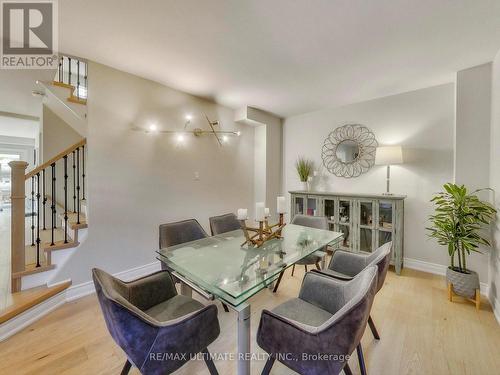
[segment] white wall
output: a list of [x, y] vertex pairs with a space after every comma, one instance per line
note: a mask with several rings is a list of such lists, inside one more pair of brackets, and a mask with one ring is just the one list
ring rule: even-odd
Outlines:
[[[266, 125], [259, 126], [254, 126], [254, 172], [253, 176], [254, 192], [254, 202], [265, 202], [266, 200], [266, 129]], [[250, 211], [252, 211], [253, 207], [250, 207]]]
[[44, 162], [55, 156], [65, 149], [80, 141], [83, 137], [79, 134], [62, 119], [58, 116], [48, 107], [44, 104], [43, 109], [43, 124], [42, 137], [43, 141], [42, 145], [43, 151], [43, 160]]
[[[237, 211], [238, 207], [251, 207], [253, 200], [253, 161], [254, 131], [252, 127], [234, 123], [234, 111], [207, 101], [96, 63], [89, 63], [88, 131], [88, 197], [90, 226], [87, 239], [56, 277], [58, 281], [70, 277], [75, 285], [90, 279], [91, 268], [97, 266], [113, 273], [146, 264], [155, 260], [158, 243], [158, 226], [163, 223], [195, 217], [208, 230], [208, 216]], [[133, 126], [148, 126], [152, 123], [163, 129], [182, 130], [186, 113], [192, 114], [191, 127], [208, 128], [204, 113], [211, 119], [220, 121], [224, 130], [242, 131], [240, 137], [231, 137], [230, 142], [221, 148], [212, 136], [196, 138], [188, 136], [184, 145], [178, 145], [172, 135], [152, 134], [130, 131]], [[199, 181], [195, 180], [195, 172], [199, 172]]]
[[[55, 113], [44, 103], [42, 114], [42, 154], [41, 161], [45, 162], [57, 155], [64, 150], [80, 141], [83, 137], [61, 118]], [[56, 164], [56, 201], [61, 207], [64, 207], [64, 159], [60, 159]], [[67, 160], [68, 182], [68, 196], [67, 201], [69, 209], [73, 209], [73, 173], [72, 166], [73, 160], [71, 155]], [[46, 179], [45, 183], [47, 195], [51, 196], [51, 188], [49, 176], [51, 176], [51, 170], [49, 167], [46, 171]], [[49, 210], [45, 210], [46, 220], [50, 220], [51, 215]]]
[[276, 212], [276, 197], [282, 195], [282, 119], [274, 114], [255, 108], [249, 106], [245, 106], [235, 111], [235, 121], [241, 123], [247, 124], [255, 128], [254, 181], [254, 202], [264, 202], [270, 210], [272, 220], [276, 220], [278, 216]]
[[[496, 56], [493, 62], [492, 75], [492, 100], [491, 123], [491, 145], [490, 149], [491, 153], [490, 166], [490, 187], [495, 191], [494, 198], [494, 202], [496, 209], [500, 211], [500, 51]], [[490, 290], [490, 302], [494, 307], [497, 318], [500, 323], [500, 219], [500, 214], [497, 214], [497, 220], [493, 229], [493, 249], [490, 255], [490, 276], [489, 280]]]
[[323, 110], [285, 119], [284, 123], [283, 152], [283, 182], [285, 191], [300, 189], [301, 185], [294, 168], [294, 163], [298, 156], [304, 156], [313, 160], [321, 175], [315, 179], [313, 185], [315, 189], [341, 192], [380, 193], [385, 191], [385, 167], [377, 166], [358, 178], [348, 179], [337, 177], [324, 170], [321, 159], [321, 148], [327, 135], [337, 127], [349, 123], [357, 123], [365, 125], [373, 131], [380, 145], [398, 144], [403, 146], [405, 164], [391, 167], [391, 189], [393, 193], [408, 195], [405, 204], [405, 257], [445, 265], [449, 262], [446, 250], [427, 238], [425, 228], [428, 216], [432, 211], [432, 206], [429, 201], [434, 193], [440, 190], [443, 183], [453, 180], [454, 83], [438, 86], [337, 108]]
[[[454, 161], [454, 178], [456, 183], [465, 185], [470, 191], [490, 187], [490, 136], [491, 114], [491, 74], [492, 64], [488, 63], [457, 72], [456, 81], [456, 115]], [[482, 282], [488, 282], [488, 261], [490, 249], [485, 247], [480, 247], [483, 254], [473, 253], [467, 258], [467, 267], [479, 273]], [[478, 194], [481, 199], [489, 200], [490, 196], [489, 191], [484, 191]]]
[[267, 112], [251, 107], [247, 107], [247, 118], [261, 124], [259, 132], [265, 133], [265, 160], [260, 160], [260, 164], [254, 167], [264, 171], [264, 179], [256, 179], [255, 183], [258, 187], [260, 184], [259, 190], [264, 189], [263, 199], [266, 203], [266, 207], [269, 207], [272, 217], [276, 212], [276, 200], [277, 196], [282, 195], [282, 184], [281, 180], [282, 168], [282, 127], [281, 118]]

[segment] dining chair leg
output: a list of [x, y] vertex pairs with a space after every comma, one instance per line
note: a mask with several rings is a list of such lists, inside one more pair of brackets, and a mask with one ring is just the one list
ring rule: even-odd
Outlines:
[[276, 282], [275, 286], [273, 290], [273, 293], [276, 293], [278, 289], [280, 283], [283, 275], [284, 273], [284, 269], [279, 275], [279, 276]]
[[353, 374], [348, 364], [349, 363], [345, 363], [345, 365], [343, 369], [344, 374], [347, 375], [353, 375]]
[[218, 375], [218, 372], [211, 356], [210, 353], [207, 348], [206, 348], [201, 351], [201, 352], [203, 355], [203, 357], [209, 371], [210, 375]]
[[317, 263], [316, 261], [315, 265], [317, 269], [317, 270], [321, 270], [321, 268], [318, 261]]
[[122, 375], [127, 375], [129, 372], [131, 368], [131, 363], [127, 358], [127, 360], [122, 369], [121, 374]]
[[367, 375], [366, 367], [365, 364], [364, 357], [362, 349], [361, 343], [359, 343], [356, 349], [357, 349], [357, 353], [359, 364], [361, 375]]
[[305, 269], [306, 274], [308, 272], [307, 265], [304, 265]]
[[224, 303], [222, 301], [222, 305], [225, 312], [229, 312], [229, 310], [228, 306]]
[[291, 275], [293, 278], [294, 274], [295, 268], [295, 263], [292, 267], [292, 271]]
[[266, 362], [266, 363], [261, 373], [261, 375], [269, 375], [272, 367], [275, 361], [275, 357], [272, 355], [271, 355]]
[[368, 321], [369, 326], [373, 335], [376, 340], [380, 340], [380, 337], [378, 332], [376, 328], [372, 318], [370, 314]]

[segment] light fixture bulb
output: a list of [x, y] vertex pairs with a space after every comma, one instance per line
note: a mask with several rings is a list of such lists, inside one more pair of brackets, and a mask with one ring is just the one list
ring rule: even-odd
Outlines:
[[151, 124], [149, 127], [149, 129], [152, 133], [153, 132], [157, 131], [157, 126], [155, 124]]
[[187, 121], [191, 121], [192, 119], [192, 115], [191, 114], [187, 114], [185, 117], [185, 118]]
[[237, 131], [236, 134], [238, 136], [242, 135], [241, 134], [241, 131]]
[[226, 143], [227, 143], [229, 139], [227, 135], [223, 135], [222, 137], [222, 141]]
[[182, 134], [178, 134], [176, 138], [178, 142], [183, 142], [184, 140], [184, 135]]

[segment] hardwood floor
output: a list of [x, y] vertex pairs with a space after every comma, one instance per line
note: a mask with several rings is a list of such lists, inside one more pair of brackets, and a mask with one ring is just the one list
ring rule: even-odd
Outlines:
[[[451, 374], [498, 374], [500, 367], [500, 325], [496, 321], [487, 301], [483, 299], [480, 312], [476, 310], [473, 304], [458, 299], [452, 304], [447, 299], [445, 282], [442, 277], [405, 269], [400, 277], [389, 271], [385, 286], [377, 296], [372, 311], [372, 316], [381, 336], [380, 342], [374, 340], [368, 328], [362, 341], [369, 374], [434, 374], [438, 375]], [[114, 343], [107, 331], [95, 294], [68, 304], [59, 308], [21, 332], [0, 344], [0, 374], [119, 374], [125, 360], [124, 354]], [[304, 271], [298, 267], [293, 278], [288, 270], [283, 279], [278, 293], [274, 295], [267, 289], [252, 298], [252, 349], [255, 354], [262, 352], [255, 342], [255, 335], [262, 308], [270, 308], [288, 298], [296, 296], [300, 286]], [[236, 346], [236, 316], [233, 312], [225, 313], [218, 302], [221, 334], [210, 348], [212, 353], [234, 352]], [[203, 362], [191, 361], [175, 374], [209, 374]], [[236, 374], [235, 361], [215, 361], [220, 374]], [[271, 374], [291, 374], [291, 370], [276, 362]], [[255, 360], [252, 364], [252, 374], [260, 374], [265, 361]], [[355, 374], [359, 372], [355, 355], [350, 362], [351, 368]], [[137, 369], [132, 369], [131, 374], [138, 374]]]

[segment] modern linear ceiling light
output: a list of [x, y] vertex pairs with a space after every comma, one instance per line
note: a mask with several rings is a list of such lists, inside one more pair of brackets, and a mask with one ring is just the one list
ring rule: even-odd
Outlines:
[[197, 137], [205, 135], [211, 135], [215, 137], [219, 145], [222, 146], [223, 143], [229, 143], [229, 136], [240, 136], [242, 132], [238, 131], [228, 131], [220, 130], [220, 121], [212, 121], [205, 115], [207, 121], [210, 129], [205, 130], [197, 127], [192, 130], [189, 130], [188, 127], [190, 125], [193, 118], [191, 114], [186, 114], [185, 119], [184, 130], [180, 131], [172, 130], [162, 130], [155, 124], [151, 124], [148, 128], [136, 127], [131, 128], [134, 131], [138, 131], [148, 133], [152, 133], [175, 134], [177, 142], [182, 142], [187, 134], [191, 134]]

